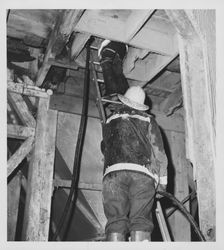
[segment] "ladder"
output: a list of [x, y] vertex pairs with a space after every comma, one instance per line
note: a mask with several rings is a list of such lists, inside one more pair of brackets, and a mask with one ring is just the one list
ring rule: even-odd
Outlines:
[[[97, 67], [100, 67], [100, 62], [96, 61], [93, 60], [93, 56], [91, 52], [91, 56], [92, 60], [91, 59], [90, 64], [93, 76], [93, 79], [95, 86], [97, 94], [96, 103], [99, 113], [101, 121], [101, 123], [105, 123], [107, 119], [106, 108], [104, 104], [107, 103], [121, 103], [117, 101], [113, 101], [107, 98], [102, 96], [102, 85], [104, 84], [104, 80], [100, 79], [99, 78], [97, 72]], [[160, 230], [163, 240], [164, 241], [171, 241], [171, 238], [168, 229], [159, 199], [156, 202], [156, 211], [155, 209], [156, 216]], [[98, 48], [91, 46], [90, 48], [94, 50], [98, 50]]]

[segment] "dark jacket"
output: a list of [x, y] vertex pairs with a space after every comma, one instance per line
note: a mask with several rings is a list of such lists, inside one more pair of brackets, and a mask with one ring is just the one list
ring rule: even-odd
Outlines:
[[[115, 164], [119, 164], [119, 171], [123, 168], [121, 163], [129, 163], [138, 164], [141, 168], [131, 169], [135, 171], [146, 172], [157, 178], [163, 177], [162, 182], [163, 184], [167, 174], [167, 158], [164, 149], [160, 130], [153, 116], [147, 114], [147, 113], [132, 109], [126, 106], [122, 106], [116, 110], [103, 126], [103, 133], [102, 150], [105, 160], [104, 171], [108, 172]], [[134, 123], [137, 128], [148, 141], [147, 146], [135, 131], [131, 125], [130, 121]]]

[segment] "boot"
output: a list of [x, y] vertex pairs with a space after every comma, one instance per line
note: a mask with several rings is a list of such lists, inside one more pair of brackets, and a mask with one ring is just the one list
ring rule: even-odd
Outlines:
[[106, 239], [106, 241], [125, 241], [125, 237], [124, 234], [113, 232], [115, 233], [108, 233]]
[[100, 60], [102, 60], [109, 57], [113, 61], [114, 58], [116, 54], [118, 55], [121, 61], [123, 60], [127, 52], [128, 48], [125, 44], [120, 42], [107, 40], [104, 40], [101, 45], [98, 51], [98, 56]]
[[151, 234], [150, 232], [142, 231], [131, 231], [130, 236], [131, 234], [131, 241], [151, 241]]

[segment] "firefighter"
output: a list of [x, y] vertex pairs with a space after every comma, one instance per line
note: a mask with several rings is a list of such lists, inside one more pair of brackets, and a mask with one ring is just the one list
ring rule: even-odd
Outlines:
[[[140, 86], [132, 86], [127, 89], [124, 94], [118, 94], [119, 104], [114, 104], [113, 111], [102, 128], [103, 139], [101, 143], [101, 149], [104, 156], [103, 196], [103, 202], [104, 210], [107, 221], [105, 230], [107, 241], [126, 241], [127, 237], [130, 236], [131, 241], [136, 241], [151, 240], [151, 234], [153, 230], [152, 209], [157, 188], [165, 190], [167, 182], [167, 158], [164, 150], [162, 137], [158, 126], [153, 116], [147, 113], [149, 106], [145, 105], [145, 92]], [[113, 90], [119, 93], [117, 87], [116, 82]], [[121, 61], [123, 56], [117, 56]], [[110, 59], [113, 63], [114, 56]], [[117, 54], [123, 50], [118, 50]]]

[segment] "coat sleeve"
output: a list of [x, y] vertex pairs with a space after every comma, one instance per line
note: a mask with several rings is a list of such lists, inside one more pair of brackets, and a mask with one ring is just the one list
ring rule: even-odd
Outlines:
[[152, 157], [154, 156], [156, 163], [159, 167], [159, 184], [166, 186], [167, 184], [167, 168], [168, 162], [167, 157], [165, 152], [164, 147], [162, 136], [158, 125], [157, 124], [157, 123], [153, 117], [151, 117], [151, 119], [149, 127], [149, 135], [150, 141], [152, 148]]

